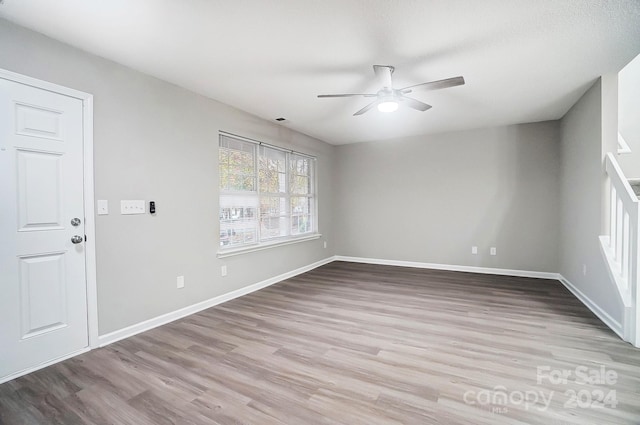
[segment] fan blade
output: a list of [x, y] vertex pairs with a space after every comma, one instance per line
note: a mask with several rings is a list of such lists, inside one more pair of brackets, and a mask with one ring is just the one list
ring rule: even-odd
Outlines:
[[375, 74], [382, 86], [386, 88], [392, 88], [392, 79], [391, 77], [393, 73], [395, 68], [393, 66], [383, 65], [373, 65], [374, 71]]
[[418, 88], [422, 90], [434, 90], [457, 86], [465, 84], [464, 77], [460, 76], [446, 79], [429, 82], [406, 87], [399, 90], [403, 93], [408, 93]]
[[422, 102], [409, 97], [403, 96], [401, 99], [410, 107], [417, 110], [421, 111], [425, 111], [431, 108], [432, 108], [432, 106]]
[[369, 104], [352, 115], [356, 116], [361, 115], [365, 113], [371, 109], [376, 105], [378, 104], [378, 102], [377, 100]]
[[376, 94], [329, 94], [327, 95], [319, 95], [316, 97], [321, 98], [329, 98], [348, 97], [360, 96], [367, 97], [375, 97], [378, 95]]

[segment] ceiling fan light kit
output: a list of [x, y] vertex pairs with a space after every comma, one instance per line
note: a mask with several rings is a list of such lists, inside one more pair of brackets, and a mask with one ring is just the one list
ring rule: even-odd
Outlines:
[[394, 89], [392, 83], [392, 75], [395, 69], [393, 66], [385, 65], [373, 65], [374, 72], [382, 84], [382, 88], [375, 93], [363, 94], [340, 94], [318, 95], [318, 98], [349, 97], [372, 97], [377, 99], [355, 113], [354, 116], [361, 115], [367, 112], [375, 106], [377, 106], [378, 111], [387, 113], [396, 111], [401, 103], [413, 109], [424, 112], [432, 107], [432, 106], [412, 98], [405, 96], [417, 90], [436, 90], [465, 84], [464, 78], [461, 76], [409, 86], [401, 89]]
[[380, 112], [382, 112], [387, 113], [396, 111], [398, 109], [399, 105], [394, 99], [388, 99], [378, 103], [377, 107]]

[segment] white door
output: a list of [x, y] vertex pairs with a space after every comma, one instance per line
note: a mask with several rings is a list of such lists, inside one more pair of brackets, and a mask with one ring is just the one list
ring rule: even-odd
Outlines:
[[85, 270], [83, 176], [83, 108], [82, 100], [0, 78], [0, 375], [0, 379], [81, 350], [88, 346], [87, 297]]

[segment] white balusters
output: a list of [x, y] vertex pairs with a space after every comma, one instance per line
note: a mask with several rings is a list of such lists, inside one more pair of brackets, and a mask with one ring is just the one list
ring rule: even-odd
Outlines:
[[621, 170], [612, 154], [608, 154], [606, 160], [606, 169], [610, 184], [610, 211], [609, 240], [606, 248], [611, 259], [609, 265], [621, 295], [626, 304], [630, 303], [636, 291], [638, 276], [638, 266], [639, 254], [638, 250], [639, 206], [638, 199]]

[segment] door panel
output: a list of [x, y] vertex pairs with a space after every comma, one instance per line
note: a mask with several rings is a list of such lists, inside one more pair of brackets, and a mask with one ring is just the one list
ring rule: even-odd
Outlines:
[[62, 158], [61, 153], [52, 153], [21, 150], [17, 150], [17, 185], [18, 207], [18, 231], [37, 231], [58, 229], [63, 230], [62, 217], [63, 206], [62, 197], [62, 184], [61, 180]]
[[63, 113], [59, 111], [43, 109], [30, 105], [21, 104], [16, 102], [15, 104], [17, 125], [16, 134], [35, 137], [42, 137], [56, 140], [63, 141], [61, 130], [61, 118]]
[[63, 327], [67, 325], [67, 313], [66, 302], [67, 282], [65, 270], [65, 253], [54, 253], [35, 256], [19, 258], [20, 275], [19, 279], [21, 308], [21, 326], [22, 332], [21, 339], [28, 338]]
[[[83, 159], [83, 109], [81, 100], [0, 78], [0, 238], [0, 378], [29, 369], [88, 347], [86, 283], [84, 243], [73, 244], [70, 239], [75, 235], [84, 236]], [[69, 223], [76, 216], [82, 222], [76, 228]]]

